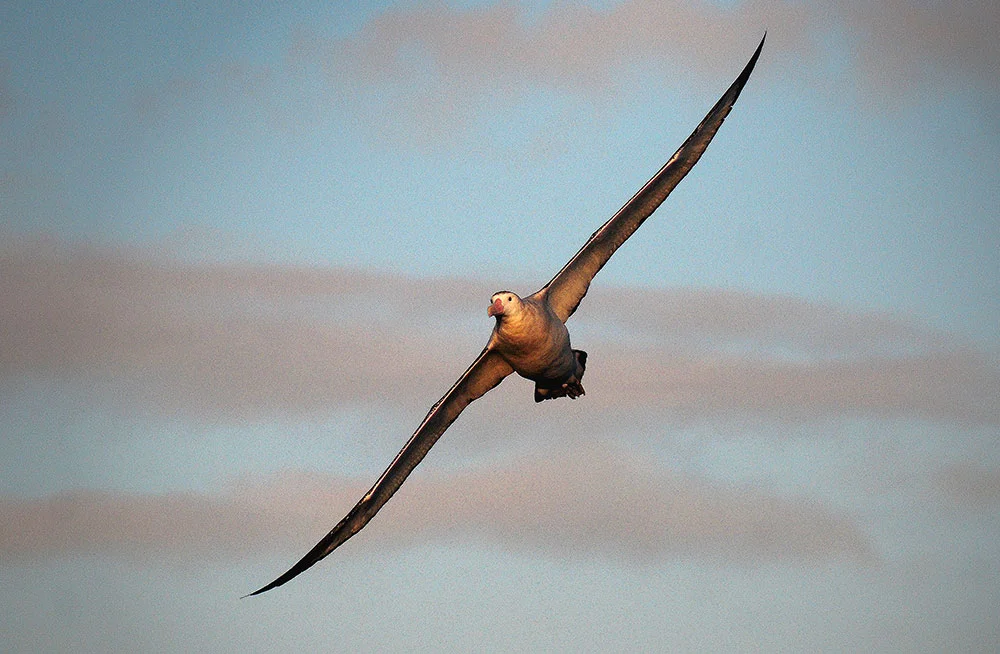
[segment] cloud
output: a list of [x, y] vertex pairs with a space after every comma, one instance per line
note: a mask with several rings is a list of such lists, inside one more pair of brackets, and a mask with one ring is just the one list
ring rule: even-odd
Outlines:
[[1000, 412], [992, 400], [1000, 391], [998, 368], [975, 353], [958, 351], [915, 356], [862, 358], [858, 360], [793, 363], [748, 357], [673, 357], [669, 359], [651, 352], [632, 352], [633, 364], [623, 368], [616, 382], [618, 396], [637, 405], [658, 401], [686, 415], [724, 418], [742, 413], [797, 421], [832, 415], [871, 415], [881, 417], [906, 416], [968, 424], [1000, 424]]
[[[750, 2], [728, 9], [707, 3], [634, 1], [618, 3], [604, 10], [577, 3], [555, 3], [531, 18], [516, 2], [500, 2], [469, 9], [437, 5], [389, 10], [373, 18], [355, 34], [332, 45], [338, 61], [329, 63], [339, 72], [349, 72], [363, 79], [395, 77], [408, 68], [429, 65], [445, 80], [485, 83], [507, 91], [525, 82], [558, 87], [569, 85], [581, 88], [606, 87], [631, 64], [655, 61], [683, 61], [682, 69], [718, 72], [745, 60], [766, 25], [767, 3]], [[783, 24], [802, 22], [806, 14], [792, 6], [783, 11]], [[746, 35], [746, 42], [739, 43], [738, 35]]]
[[[0, 255], [0, 272], [4, 280], [0, 302], [0, 375], [7, 378], [36, 373], [111, 381], [125, 405], [149, 406], [157, 411], [228, 417], [306, 411], [326, 406], [330, 401], [350, 403], [384, 395], [384, 388], [404, 388], [409, 380], [425, 374], [424, 361], [404, 335], [366, 316], [349, 315], [362, 304], [371, 311], [390, 286], [401, 303], [412, 283], [347, 271], [328, 271], [260, 266], [185, 266], [127, 254], [60, 249], [33, 242], [24, 249], [8, 248]], [[444, 343], [429, 351], [443, 355]], [[438, 357], [428, 360], [432, 371], [436, 370]], [[348, 301], [348, 297], [362, 295], [362, 301]]]
[[901, 0], [890, 0], [878, 3], [836, 2], [830, 4], [852, 41], [857, 43], [857, 55], [867, 82], [875, 88], [897, 88], [917, 83], [926, 73], [928, 68], [939, 67], [948, 72], [975, 78], [995, 89], [997, 81], [996, 71], [1000, 68], [1000, 45], [995, 37], [1000, 31], [1000, 10], [995, 2], [985, 0], [957, 3], [936, 0], [918, 3]]
[[391, 9], [370, 19], [355, 35], [324, 42], [324, 46], [311, 51], [328, 53], [327, 68], [362, 80], [398, 79], [428, 67], [448, 83], [484, 85], [509, 92], [525, 83], [553, 87], [600, 88], [615, 84], [632, 65], [667, 64], [674, 73], [728, 74], [743, 61], [762, 31], [768, 29], [770, 57], [780, 52], [790, 66], [823, 65], [832, 35], [844, 36], [867, 80], [877, 88], [907, 88], [924, 77], [933, 65], [969, 75], [992, 85], [1000, 62], [1000, 49], [994, 36], [1000, 27], [1000, 13], [993, 2], [953, 3], [944, 2], [914, 3], [895, 1], [872, 5], [844, 2], [816, 4], [769, 0], [749, 0], [725, 6], [704, 2], [629, 0], [601, 9], [573, 3], [554, 3], [531, 16], [516, 2], [498, 2], [469, 9], [440, 5]]
[[6, 60], [0, 59], [0, 124], [11, 114], [14, 104], [13, 94], [10, 83], [10, 74], [11, 66]]
[[[662, 470], [629, 454], [593, 449], [551, 457], [527, 459], [507, 467], [415, 478], [341, 554], [373, 548], [404, 547], [430, 542], [473, 542], [548, 555], [614, 557], [653, 563], [676, 557], [718, 559], [747, 563], [771, 560], [823, 561], [835, 557], [868, 564], [877, 558], [867, 537], [853, 521], [816, 502], [778, 496], [757, 489], [723, 486], [692, 476]], [[355, 480], [314, 474], [288, 473], [259, 486], [242, 482], [216, 494], [177, 493], [139, 496], [118, 493], [82, 491], [35, 499], [0, 498], [0, 520], [17, 527], [0, 533], [0, 551], [7, 557], [37, 558], [84, 552], [244, 555], [275, 550], [305, 552], [353, 503], [364, 488]]]
[[[0, 249], [0, 380], [45, 376], [92, 386], [96, 402], [110, 402], [124, 411], [183, 415], [210, 422], [308, 414], [364, 404], [405, 406], [419, 413], [429, 404], [428, 388], [446, 389], [485, 343], [490, 326], [482, 306], [492, 289], [482, 283], [450, 279], [409, 279], [359, 271], [244, 264], [182, 264], [138, 251], [111, 252], [22, 241]], [[591, 352], [585, 411], [666, 409], [688, 418], [724, 419], [748, 414], [795, 421], [833, 415], [900, 416], [969, 424], [1000, 424], [1000, 367], [992, 357], [895, 317], [854, 312], [788, 298], [713, 291], [643, 291], [596, 289], [570, 324], [576, 345]]]
[[938, 473], [936, 481], [941, 489], [952, 499], [961, 504], [980, 509], [987, 509], [1000, 505], [1000, 470], [992, 469], [976, 463], [966, 462], [951, 464], [945, 467]]
[[[264, 64], [235, 60], [213, 61], [199, 72], [179, 74], [163, 80], [145, 80], [134, 89], [133, 106], [147, 119], [160, 121], [164, 113], [189, 109], [195, 97], [226, 105], [246, 104], [270, 126], [294, 130], [314, 123], [332, 107], [360, 104], [366, 123], [378, 125], [375, 133], [388, 130], [393, 143], [416, 141], [423, 145], [445, 141], [480, 109], [485, 96], [516, 104], [531, 90], [544, 89], [618, 99], [649, 71], [665, 81], [698, 77], [721, 85], [736, 74], [762, 33], [768, 30], [768, 45], [755, 77], [758, 83], [772, 79], [824, 89], [856, 86], [871, 99], [918, 93], [943, 76], [962, 85], [969, 82], [995, 89], [1000, 60], [1000, 13], [994, 2], [854, 2], [802, 3], [783, 0], [750, 0], [726, 4], [672, 0], [625, 0], [600, 9], [580, 3], [552, 3], [538, 11], [509, 0], [470, 7], [437, 3], [386, 9], [365, 20], [354, 32], [330, 37], [321, 26], [304, 25], [289, 34], [282, 59]], [[421, 131], [397, 126], [401, 114], [421, 124]]]

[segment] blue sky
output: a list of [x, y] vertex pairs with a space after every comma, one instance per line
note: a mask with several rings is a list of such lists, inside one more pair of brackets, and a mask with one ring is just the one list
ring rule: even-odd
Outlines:
[[[1000, 338], [1000, 88], [999, 13], [992, 3], [942, 3], [634, 2], [600, 3], [371, 3], [358, 7], [306, 2], [283, 6], [48, 3], [0, 8], [0, 472], [2, 630], [16, 651], [104, 650], [553, 649], [990, 651], [999, 640]], [[237, 600], [287, 567], [336, 522], [388, 463], [430, 406], [478, 353], [491, 327], [484, 308], [494, 290], [535, 291], [670, 156], [741, 69], [766, 28], [768, 41], [748, 86], [701, 162], [601, 273], [570, 326], [575, 345], [590, 352], [586, 398], [534, 406], [529, 383], [513, 378], [468, 409], [369, 528], [295, 582], [255, 600]]]

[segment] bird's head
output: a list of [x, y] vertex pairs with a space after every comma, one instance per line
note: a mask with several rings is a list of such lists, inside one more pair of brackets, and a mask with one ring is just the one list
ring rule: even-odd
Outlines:
[[501, 291], [492, 295], [491, 299], [491, 303], [488, 309], [488, 316], [500, 318], [501, 316], [512, 315], [520, 310], [522, 302], [518, 295], [510, 291]]

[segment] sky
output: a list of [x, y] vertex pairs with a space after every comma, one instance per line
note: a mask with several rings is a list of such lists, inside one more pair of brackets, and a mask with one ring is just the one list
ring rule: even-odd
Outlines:
[[[8, 651], [996, 651], [1000, 641], [1000, 20], [995, 2], [604, 1], [600, 2], [133, 3], [0, 3], [0, 617]], [[479, 353], [493, 327], [485, 309], [497, 289], [533, 293], [666, 161], [741, 70], [766, 30], [764, 51], [741, 97], [700, 163], [599, 274], [569, 326], [575, 347], [589, 351], [585, 398], [534, 404], [531, 383], [513, 376], [467, 409], [368, 528], [308, 572], [261, 597], [239, 599], [287, 569], [340, 519], [388, 464], [430, 407]]]

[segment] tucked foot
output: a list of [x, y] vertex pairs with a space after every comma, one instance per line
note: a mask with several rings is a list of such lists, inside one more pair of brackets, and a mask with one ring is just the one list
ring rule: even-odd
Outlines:
[[568, 397], [575, 399], [580, 396], [585, 395], [585, 391], [579, 381], [573, 380], [553, 388], [536, 386], [534, 396], [535, 402], [539, 402], [550, 399], [554, 399], [562, 397]]

